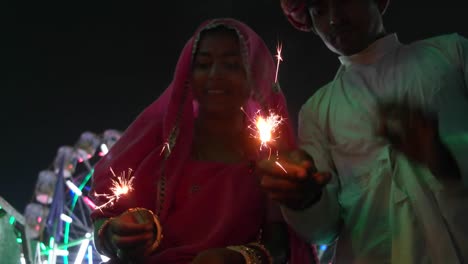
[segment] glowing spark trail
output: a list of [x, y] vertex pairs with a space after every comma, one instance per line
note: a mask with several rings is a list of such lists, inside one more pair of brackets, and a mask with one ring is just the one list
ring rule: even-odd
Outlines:
[[287, 170], [281, 165], [279, 161], [275, 161], [275, 164], [279, 167], [286, 173], [287, 173]]
[[281, 55], [282, 49], [282, 44], [280, 43], [279, 42], [276, 49], [277, 53], [276, 57], [277, 59], [276, 71], [275, 78], [275, 83], [279, 82], [278, 81], [278, 77], [279, 67], [280, 62], [284, 60], [283, 59]]
[[164, 145], [161, 150], [160, 154], [161, 156], [163, 152], [167, 149], [169, 154], [171, 151], [170, 146], [168, 142], [167, 142], [165, 143], [164, 144]]
[[103, 197], [109, 201], [99, 206], [96, 206], [96, 209], [101, 209], [107, 206], [112, 206], [116, 202], [123, 196], [134, 190], [133, 186], [133, 182], [134, 178], [131, 174], [133, 171], [129, 167], [127, 176], [124, 170], [118, 177], [114, 172], [111, 167], [110, 170], [114, 179], [111, 179], [112, 184], [111, 188], [112, 194], [95, 194], [95, 197]]

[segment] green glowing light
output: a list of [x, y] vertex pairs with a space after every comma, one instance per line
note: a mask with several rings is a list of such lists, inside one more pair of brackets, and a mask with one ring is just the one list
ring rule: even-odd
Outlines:
[[49, 247], [52, 248], [54, 248], [54, 244], [55, 242], [54, 237], [50, 237], [49, 243]]
[[[65, 224], [64, 235], [64, 248], [65, 250], [70, 246], [69, 243], [70, 223], [66, 222]], [[93, 174], [94, 170], [93, 168], [86, 176], [85, 178], [78, 188], [82, 191], [83, 189], [91, 178]], [[73, 198], [72, 204], [71, 207], [71, 212], [73, 212], [79, 197], [79, 196], [75, 194]], [[66, 256], [63, 257], [64, 264], [68, 264], [68, 257]]]

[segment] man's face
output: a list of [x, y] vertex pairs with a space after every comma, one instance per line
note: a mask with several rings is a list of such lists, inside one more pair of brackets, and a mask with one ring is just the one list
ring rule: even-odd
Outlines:
[[341, 55], [350, 55], [358, 53], [366, 48], [384, 32], [382, 21], [381, 11], [385, 6], [386, 0], [307, 0], [309, 13], [312, 19], [315, 30], [320, 37], [330, 50]]

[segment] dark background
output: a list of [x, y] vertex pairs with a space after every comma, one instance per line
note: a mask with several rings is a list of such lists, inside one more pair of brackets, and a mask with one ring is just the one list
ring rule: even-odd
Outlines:
[[[0, 117], [2, 145], [0, 163], [0, 194], [21, 212], [31, 199], [38, 173], [49, 166], [55, 157], [57, 149], [63, 145], [73, 145], [83, 131], [91, 131], [99, 134], [109, 128], [124, 130], [137, 114], [160, 95], [170, 82], [179, 53], [197, 26], [205, 19], [217, 17], [233, 17], [244, 21], [262, 36], [274, 54], [277, 40], [283, 42], [283, 62], [280, 67], [279, 80], [288, 100], [290, 113], [295, 123], [298, 109], [314, 91], [332, 78], [338, 66], [338, 60], [321, 42], [314, 34], [296, 31], [286, 20], [281, 11], [278, 0], [248, 0], [152, 1], [143, 2], [129, 1], [122, 3], [96, 0], [92, 2], [76, 1], [51, 2], [47, 1], [22, 2], [18, 1], [3, 1], [0, 7], [1, 25], [0, 59], [1, 63]], [[406, 0], [393, 0], [385, 16], [385, 23], [388, 31], [397, 32], [401, 41], [405, 43], [422, 38], [455, 32], [468, 36], [467, 10], [464, 1]]]

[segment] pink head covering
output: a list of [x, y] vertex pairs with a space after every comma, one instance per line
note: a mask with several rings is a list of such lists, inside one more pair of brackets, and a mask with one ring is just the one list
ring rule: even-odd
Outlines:
[[[129, 127], [105, 157], [96, 165], [93, 177], [92, 193], [109, 193], [111, 182], [110, 167], [117, 173], [133, 169], [135, 190], [116, 202], [113, 206], [105, 207], [92, 213], [92, 218], [109, 217], [117, 215], [132, 207], [145, 207], [157, 213], [163, 226], [172, 226], [179, 221], [183, 222], [191, 218], [191, 214], [199, 213], [206, 208], [204, 204], [197, 205], [189, 214], [175, 219], [170, 210], [174, 202], [177, 187], [190, 158], [193, 137], [194, 121], [197, 114], [197, 110], [189, 80], [191, 75], [192, 61], [201, 32], [221, 25], [237, 32], [241, 45], [241, 51], [253, 93], [243, 108], [250, 117], [258, 110], [265, 111], [271, 110], [287, 119], [288, 115], [284, 96], [274, 81], [275, 76], [275, 64], [272, 56], [262, 39], [246, 25], [233, 19], [214, 19], [203, 23], [186, 44], [178, 60], [173, 81], [158, 99], [145, 109]], [[222, 196], [226, 204], [217, 204], [215, 210], [219, 222], [225, 219], [244, 224], [244, 230], [255, 229], [262, 223], [265, 213], [259, 209], [258, 216], [252, 215], [250, 223], [245, 223], [245, 215], [234, 220], [237, 216], [232, 212], [242, 212], [245, 202], [237, 202], [234, 197], [229, 197], [231, 192], [226, 192], [222, 187], [231, 188], [221, 181], [219, 187], [207, 194], [212, 200]], [[166, 261], [174, 259], [185, 254], [193, 254], [203, 249], [214, 245], [206, 244], [182, 247], [171, 251]], [[295, 146], [292, 129], [289, 122], [285, 122], [280, 135], [283, 147], [289, 149]], [[266, 201], [258, 186], [241, 190], [251, 199], [251, 203], [265, 205]], [[248, 171], [248, 165], [238, 170], [228, 170], [227, 174], [239, 175]], [[217, 238], [215, 236], [209, 241], [231, 240], [224, 234]], [[108, 201], [97, 196], [93, 196], [98, 206]], [[214, 223], [212, 228], [226, 228], [227, 223]], [[192, 228], [206, 225], [205, 220], [198, 223], [191, 223]], [[236, 181], [236, 188], [253, 185]]]
[[[244, 108], [250, 117], [258, 110], [272, 110], [288, 120], [287, 106], [283, 94], [274, 82], [275, 64], [272, 56], [262, 39], [246, 25], [233, 19], [215, 19], [203, 23], [196, 31], [194, 36], [187, 42], [179, 58], [176, 68], [173, 81], [157, 100], [144, 110], [128, 128], [119, 140], [105, 157], [96, 165], [93, 177], [93, 192], [98, 193], [109, 193], [109, 188], [111, 176], [110, 167], [117, 173], [130, 169], [134, 171], [133, 175], [138, 179], [136, 183], [143, 182], [142, 178], [146, 179], [144, 189], [149, 188], [148, 183], [155, 182], [160, 178], [162, 170], [166, 176], [177, 172], [177, 163], [182, 161], [190, 155], [194, 121], [196, 114], [196, 107], [194, 107], [194, 99], [189, 81], [192, 60], [200, 33], [204, 30], [221, 25], [235, 30], [240, 38], [242, 53], [248, 72], [248, 77], [252, 86], [252, 94]], [[286, 121], [282, 131], [281, 140], [287, 148], [291, 148], [295, 145], [292, 127]], [[119, 207], [117, 203], [115, 206], [104, 208], [93, 213], [93, 217], [114, 215]], [[98, 197], [94, 197], [98, 204], [107, 202]], [[124, 200], [130, 200], [139, 202], [139, 199], [121, 199], [121, 203], [128, 204]], [[160, 217], [164, 217], [164, 210], [159, 213]]]

